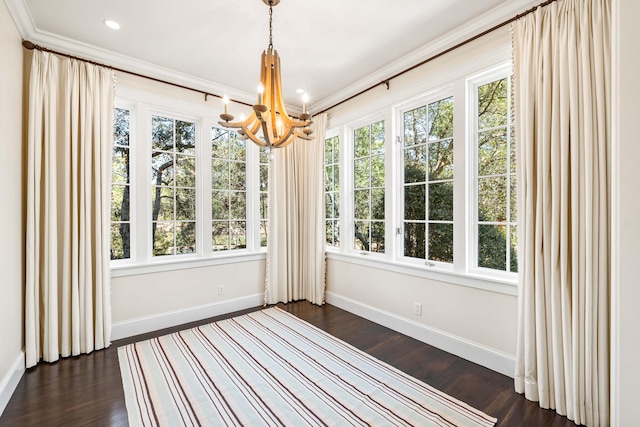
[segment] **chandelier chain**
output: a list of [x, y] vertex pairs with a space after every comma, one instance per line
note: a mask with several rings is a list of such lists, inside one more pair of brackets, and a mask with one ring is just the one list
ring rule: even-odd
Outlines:
[[272, 31], [273, 33], [272, 24], [273, 18], [272, 20], [273, 10], [273, 2], [269, 0], [269, 48], [271, 49], [273, 48]]

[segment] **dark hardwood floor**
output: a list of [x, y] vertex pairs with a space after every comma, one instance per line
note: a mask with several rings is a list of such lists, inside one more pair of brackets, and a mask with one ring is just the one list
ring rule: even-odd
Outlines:
[[[330, 305], [319, 307], [304, 301], [280, 306], [280, 307], [339, 338], [448, 394], [457, 398], [499, 419], [497, 426], [536, 426], [570, 427], [576, 424], [550, 411], [541, 409], [514, 392], [512, 379], [447, 353]], [[127, 417], [117, 355], [118, 346], [260, 309], [260, 307], [114, 342], [110, 348], [87, 355], [64, 359], [52, 364], [42, 364], [27, 370], [0, 419], [0, 426], [128, 426]]]

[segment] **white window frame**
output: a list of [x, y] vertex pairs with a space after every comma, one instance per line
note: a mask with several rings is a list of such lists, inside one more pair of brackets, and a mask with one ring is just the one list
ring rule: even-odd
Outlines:
[[137, 125], [136, 103], [128, 100], [118, 99], [114, 101], [114, 108], [125, 109], [129, 111], [129, 179], [130, 194], [129, 207], [130, 218], [129, 220], [130, 226], [130, 257], [127, 259], [110, 260], [111, 267], [134, 265], [137, 263], [138, 243], [134, 237], [137, 230], [137, 223], [136, 219], [137, 207], [136, 200], [138, 191], [133, 182], [137, 172], [137, 154], [135, 148], [137, 144], [136, 134], [135, 130]]
[[[478, 196], [477, 192], [478, 154], [478, 132], [477, 91], [480, 86], [505, 78], [509, 81], [508, 91], [511, 90], [512, 67], [510, 62], [506, 62], [466, 78], [468, 114], [467, 135], [467, 151], [471, 160], [468, 169], [468, 183], [469, 189], [467, 201], [469, 208], [467, 243], [468, 269], [470, 274], [494, 278], [500, 280], [517, 281], [517, 273], [497, 270], [478, 266]], [[513, 119], [509, 112], [508, 127], [513, 125]], [[507, 132], [507, 137], [510, 141], [510, 132]], [[509, 101], [508, 108], [512, 105]], [[509, 207], [509, 199], [506, 206]]]
[[[389, 226], [390, 217], [392, 213], [392, 205], [388, 201], [392, 193], [392, 165], [391, 144], [392, 131], [390, 124], [393, 120], [388, 113], [378, 112], [349, 123], [345, 128], [341, 141], [342, 149], [340, 153], [343, 160], [340, 170], [341, 185], [340, 196], [341, 204], [340, 209], [341, 239], [340, 252], [345, 251], [351, 254], [374, 259], [391, 259], [393, 242]], [[355, 185], [353, 164], [355, 159], [354, 146], [354, 133], [356, 129], [373, 124], [380, 121], [384, 121], [385, 131], [385, 219], [385, 253], [379, 253], [368, 251], [355, 250], [355, 237], [353, 232], [355, 225], [354, 211], [355, 207], [354, 198]]]
[[[265, 259], [265, 249], [259, 247], [258, 234], [259, 221], [258, 168], [258, 147], [252, 143], [247, 143], [247, 248], [224, 251], [213, 251], [211, 245], [212, 226], [211, 221], [211, 127], [219, 127], [216, 115], [222, 112], [209, 105], [186, 101], [123, 86], [117, 86], [114, 106], [131, 110], [130, 144], [131, 148], [131, 258], [127, 260], [115, 260], [110, 262], [112, 278], [124, 276]], [[152, 212], [150, 179], [151, 173], [151, 118], [153, 114], [196, 123], [196, 249], [195, 253], [160, 256], [152, 256], [151, 225]]]
[[[454, 271], [454, 264], [430, 260], [413, 258], [404, 256], [404, 147], [404, 114], [409, 111], [433, 103], [449, 97], [453, 98], [454, 112], [454, 123], [456, 114], [456, 99], [454, 95], [453, 85], [446, 85], [420, 95], [394, 108], [396, 119], [396, 133], [395, 156], [397, 160], [396, 166], [397, 174], [395, 192], [398, 202], [395, 209], [397, 221], [394, 229], [395, 245], [397, 249], [395, 259], [404, 264], [450, 272]], [[454, 149], [454, 177], [453, 181], [454, 189], [454, 214], [453, 218], [454, 228], [454, 263], [456, 262], [455, 243], [455, 235], [458, 225], [455, 221], [456, 191], [456, 179], [457, 175], [455, 149], [457, 145], [454, 125], [453, 143]], [[426, 223], [429, 223], [429, 213], [427, 208], [426, 213]]]

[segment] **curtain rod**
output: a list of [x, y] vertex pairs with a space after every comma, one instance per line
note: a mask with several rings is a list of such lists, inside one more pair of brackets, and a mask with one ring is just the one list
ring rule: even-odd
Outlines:
[[440, 57], [480, 38], [519, 19], [537, 10], [538, 8], [546, 6], [559, 0], [547, 0], [515, 16], [461, 42], [438, 53], [410, 67], [391, 76], [384, 80], [342, 100], [315, 114], [321, 114], [326, 112], [369, 91], [370, 91], [384, 84], [389, 91], [390, 81], [407, 73]]
[[[377, 84], [371, 86], [343, 100], [338, 102], [313, 115], [321, 114], [326, 112], [383, 84], [389, 89], [390, 81], [434, 60], [442, 56], [515, 21], [535, 11], [540, 8], [559, 0], [547, 0], [513, 17], [463, 41], [432, 56], [404, 70], [393, 75]], [[111, 69], [115, 71], [124, 73], [161, 83], [203, 94], [206, 102], [209, 95], [211, 96], [222, 99], [222, 96], [157, 78], [126, 70], [72, 55], [37, 45], [27, 40], [22, 40], [23, 47], [29, 50], [34, 49], [85, 62]], [[230, 101], [247, 106], [251, 107], [252, 105], [248, 103], [230, 98]]]
[[[27, 40], [22, 40], [22, 46], [29, 50], [38, 50], [51, 53], [68, 58], [76, 60], [111, 69], [115, 71], [124, 73], [138, 77], [169, 85], [195, 92], [203, 94], [205, 97], [205, 102], [209, 96], [211, 96], [222, 99], [223, 96], [175, 83], [123, 69], [86, 59], [51, 49], [35, 44]], [[243, 101], [232, 99], [230, 101], [247, 106], [252, 107], [252, 105]]]

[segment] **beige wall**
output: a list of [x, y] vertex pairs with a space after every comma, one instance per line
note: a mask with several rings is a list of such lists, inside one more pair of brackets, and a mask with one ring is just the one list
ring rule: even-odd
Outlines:
[[0, 255], [0, 383], [7, 374], [11, 374], [10, 369], [21, 356], [23, 346], [22, 333], [22, 309], [23, 305], [22, 286], [24, 278], [23, 268], [24, 241], [23, 196], [24, 188], [22, 114], [23, 50], [21, 46], [21, 37], [4, 3], [0, 1], [0, 128], [2, 132], [0, 139], [0, 157], [2, 164], [3, 200], [0, 209], [0, 222], [3, 226]]
[[613, 293], [612, 316], [613, 322], [612, 371], [612, 410], [614, 426], [626, 426], [637, 425], [640, 418], [640, 370], [638, 363], [640, 352], [640, 281], [637, 267], [640, 256], [640, 188], [638, 184], [640, 153], [640, 139], [638, 135], [638, 118], [640, 114], [640, 53], [638, 46], [640, 31], [637, 20], [640, 15], [640, 3], [636, 0], [613, 0], [614, 61], [614, 83], [613, 104], [614, 152], [612, 166], [614, 195], [613, 206], [614, 235], [613, 242]]
[[[178, 270], [112, 278], [112, 314], [113, 324], [170, 313], [255, 295], [263, 292], [265, 267], [264, 260]], [[224, 285], [224, 295], [218, 295], [218, 285]]]
[[[354, 264], [338, 260], [330, 260], [328, 268], [328, 291], [357, 302], [405, 319], [410, 323], [416, 322], [428, 329], [442, 332], [452, 337], [504, 355], [508, 358], [515, 358], [517, 333], [517, 296], [500, 293]], [[382, 106], [386, 111], [392, 105], [448, 82], [467, 70], [478, 71], [483, 68], [482, 59], [488, 57], [502, 58], [508, 61], [510, 52], [510, 37], [508, 28], [503, 28], [411, 72], [391, 81], [391, 89], [387, 91], [384, 87], [377, 88], [330, 111], [330, 127], [341, 125], [379, 111]], [[423, 307], [422, 317], [413, 314], [415, 302], [421, 303]]]

